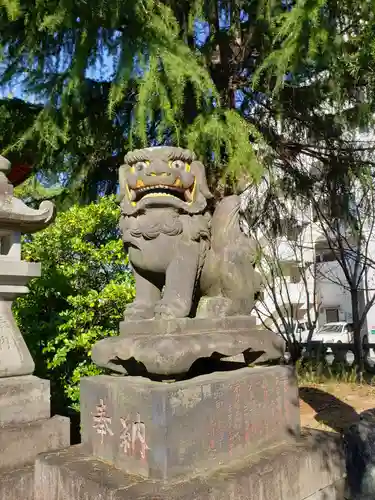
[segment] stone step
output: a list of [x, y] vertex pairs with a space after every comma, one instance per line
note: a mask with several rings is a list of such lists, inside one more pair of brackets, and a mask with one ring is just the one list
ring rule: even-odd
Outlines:
[[70, 423], [68, 418], [60, 416], [55, 416], [48, 419], [8, 426], [0, 428], [0, 469], [5, 468], [18, 467], [25, 463], [31, 463], [39, 453], [51, 450], [55, 450], [69, 446], [70, 442]]
[[209, 474], [199, 475], [184, 481], [178, 480], [166, 483], [124, 473], [105, 462], [89, 456], [83, 445], [75, 446], [65, 450], [44, 454], [38, 457], [35, 467], [35, 500], [138, 500], [265, 500], [343, 500], [345, 466], [340, 436], [332, 433], [315, 431], [308, 436], [294, 442], [273, 447], [260, 453], [252, 455], [243, 460], [233, 462], [230, 466], [219, 468]]
[[26, 464], [17, 468], [7, 469], [0, 469], [0, 500], [34, 500], [34, 464]]

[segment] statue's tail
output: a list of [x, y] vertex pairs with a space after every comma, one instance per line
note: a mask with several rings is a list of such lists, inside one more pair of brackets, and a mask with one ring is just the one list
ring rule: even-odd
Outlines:
[[249, 238], [242, 232], [240, 224], [240, 197], [235, 195], [225, 197], [220, 203], [219, 203], [214, 212], [211, 224], [211, 246], [214, 251], [219, 251], [228, 246], [236, 246], [241, 243], [245, 244], [249, 244]]
[[255, 296], [259, 289], [259, 281], [254, 269], [255, 259], [255, 250], [254, 241], [242, 231], [240, 222], [241, 214], [240, 196], [227, 196], [219, 203], [214, 212], [211, 223], [211, 248], [204, 266], [201, 280], [202, 288], [209, 297], [220, 297], [227, 299], [227, 314], [249, 314], [254, 304]]

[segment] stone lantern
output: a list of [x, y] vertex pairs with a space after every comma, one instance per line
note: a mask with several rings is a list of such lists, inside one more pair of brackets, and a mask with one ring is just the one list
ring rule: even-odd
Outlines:
[[47, 227], [53, 220], [55, 215], [55, 207], [53, 203], [46, 201], [41, 204], [39, 210], [31, 209], [13, 195], [13, 187], [6, 175], [10, 168], [10, 162], [0, 155], [0, 498], [4, 498], [12, 492], [15, 498], [30, 499], [33, 491], [33, 461], [38, 453], [69, 445], [69, 420], [62, 417], [50, 417], [50, 382], [33, 376], [34, 362], [12, 314], [12, 303], [15, 298], [28, 292], [27, 283], [31, 279], [41, 275], [41, 264], [28, 262], [21, 260], [21, 234], [35, 232]]
[[10, 161], [0, 156], [0, 377], [6, 377], [32, 374], [34, 370], [34, 362], [12, 315], [11, 308], [13, 300], [19, 296], [28, 292], [27, 283], [32, 278], [40, 276], [41, 272], [41, 263], [31, 263], [21, 260], [21, 234], [34, 232], [45, 228], [53, 221], [55, 214], [55, 208], [52, 202], [42, 202], [39, 210], [35, 210], [27, 206], [20, 200], [13, 196], [13, 187], [9, 182], [6, 175], [10, 168]]

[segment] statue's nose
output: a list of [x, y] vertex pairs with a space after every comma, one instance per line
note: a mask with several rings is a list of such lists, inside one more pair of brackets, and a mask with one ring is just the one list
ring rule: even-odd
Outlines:
[[172, 173], [168, 171], [168, 168], [164, 162], [160, 161], [156, 161], [152, 162], [148, 170], [147, 174], [151, 176], [170, 176], [171, 174]]

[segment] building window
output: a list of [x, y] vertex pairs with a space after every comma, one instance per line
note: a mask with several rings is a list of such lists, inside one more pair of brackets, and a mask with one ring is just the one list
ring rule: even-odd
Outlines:
[[327, 308], [325, 309], [326, 315], [326, 322], [329, 323], [334, 322], [338, 322], [339, 320], [339, 312], [337, 308]]

